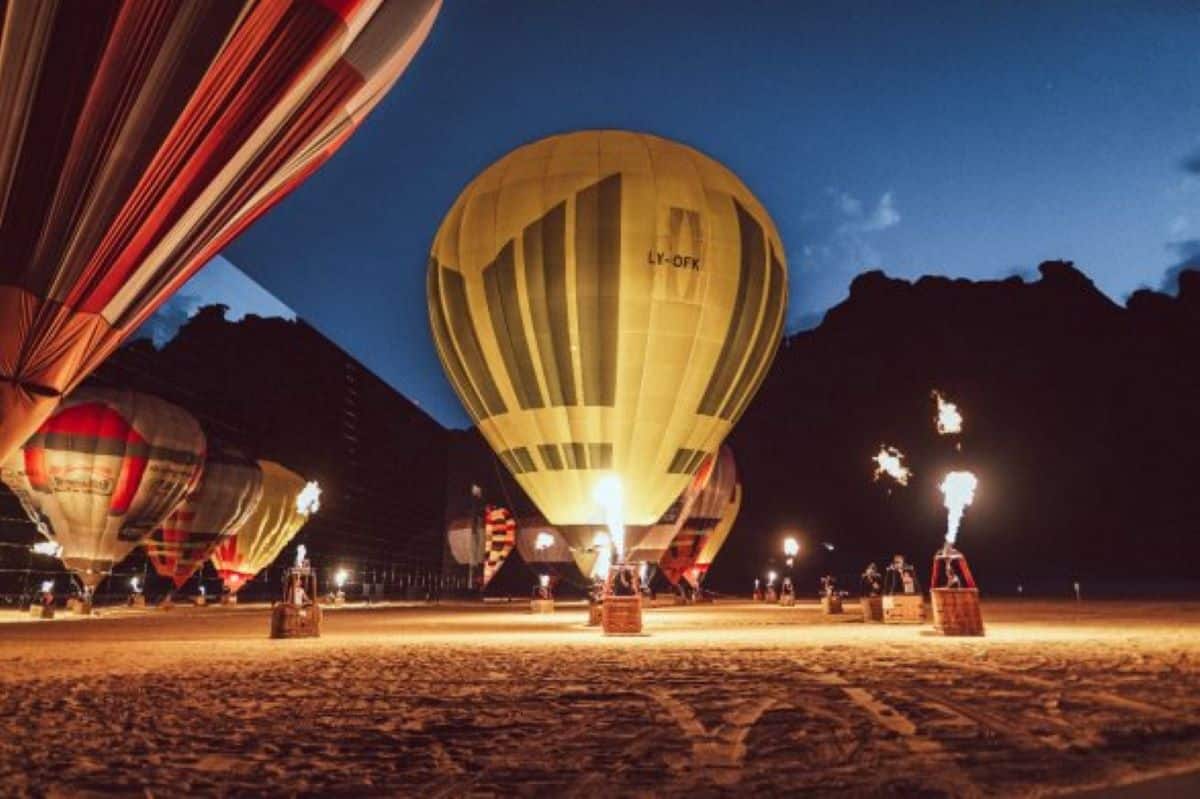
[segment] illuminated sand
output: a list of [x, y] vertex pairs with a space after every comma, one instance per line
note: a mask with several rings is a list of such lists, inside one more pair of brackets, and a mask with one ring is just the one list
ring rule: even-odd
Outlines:
[[319, 640], [269, 641], [264, 609], [180, 608], [170, 613], [123, 612], [99, 619], [17, 623], [16, 613], [1, 616], [0, 649], [0, 793], [107, 791], [160, 795], [234, 793], [489, 795], [593, 795], [631, 793], [718, 795], [778, 794], [786, 790], [1002, 795], [1044, 794], [1200, 769], [1200, 604], [990, 602], [985, 605], [988, 638], [959, 641], [934, 637], [926, 629], [857, 623], [855, 603], [841, 619], [820, 616], [814, 602], [791, 609], [745, 604], [655, 609], [645, 616], [649, 637], [609, 640], [582, 626], [582, 607], [540, 617], [521, 613], [522, 606], [334, 610], [327, 615], [326, 636]]

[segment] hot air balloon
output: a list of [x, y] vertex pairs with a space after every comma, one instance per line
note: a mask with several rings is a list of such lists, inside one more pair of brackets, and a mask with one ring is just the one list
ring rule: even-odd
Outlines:
[[441, 0], [277, 0], [226, 0], [210, 3], [148, 1], [60, 2], [9, 0], [0, 5], [0, 320], [0, 460], [23, 442], [67, 394], [168, 297], [247, 226], [308, 177], [343, 144], [409, 63], [431, 28]]
[[484, 515], [485, 524], [484, 528], [486, 548], [481, 588], [485, 588], [500, 569], [516, 545], [516, 523], [507, 507], [488, 506]]
[[518, 148], [485, 170], [465, 188], [445, 217], [433, 243], [426, 279], [432, 334], [448, 379], [484, 437], [547, 519], [557, 525], [611, 524], [610, 507], [598, 491], [615, 477], [625, 525], [653, 525], [685, 488], [705, 458], [717, 449], [754, 394], [777, 350], [787, 298], [787, 272], [783, 244], [766, 210], [734, 174], [710, 158], [686, 146], [651, 135], [619, 131], [588, 131], [555, 136]]
[[739, 513], [743, 497], [743, 485], [739, 482], [736, 483], [728, 504], [722, 513], [719, 521], [707, 537], [692, 567], [682, 574], [694, 588], [698, 589], [717, 555], [726, 542]]
[[569, 543], [560, 531], [541, 517], [527, 517], [519, 520], [517, 529], [516, 548], [521, 557], [537, 576], [549, 578], [551, 592], [563, 578], [581, 587], [586, 587], [590, 581], [586, 573], [581, 572]]
[[708, 456], [690, 480], [687, 487], [676, 499], [654, 526], [627, 529], [628, 561], [646, 563], [652, 568], [656, 568], [669, 547], [677, 537], [686, 521], [692, 514], [692, 507], [707, 486], [713, 471], [713, 457]]
[[516, 523], [508, 509], [500, 506], [487, 505], [484, 511], [482, 524], [478, 533], [473, 527], [470, 519], [457, 519], [448, 526], [447, 538], [452, 556], [458, 564], [472, 566], [483, 565], [478, 587], [483, 590], [499, 570], [516, 544]]
[[61, 550], [59, 557], [82, 580], [86, 596], [134, 548], [173, 511], [197, 481], [204, 457], [205, 439], [198, 422], [183, 409], [155, 397], [130, 391], [84, 388], [71, 394], [31, 438], [6, 460], [1, 477], [14, 492], [36, 510]]
[[484, 551], [482, 526], [474, 527], [470, 518], [455, 518], [447, 527], [447, 543], [452, 557], [457, 564], [467, 566], [474, 567], [482, 564]]
[[262, 497], [262, 471], [257, 462], [230, 448], [209, 447], [200, 479], [182, 502], [150, 536], [143, 544], [151, 564], [159, 575], [171, 579], [177, 590], [208, 560], [222, 540], [245, 524]]
[[260, 571], [272, 563], [318, 508], [315, 498], [309, 499], [314, 490], [319, 493], [315, 483], [306, 483], [305, 479], [274, 461], [258, 460], [262, 475], [261, 499], [244, 523], [218, 545], [211, 559], [228, 592], [233, 595]]
[[724, 444], [711, 467], [711, 474], [705, 486], [691, 505], [686, 516], [682, 519], [675, 537], [661, 557], [660, 568], [667, 580], [673, 585], [678, 585], [680, 579], [693, 570], [709, 538], [721, 523], [725, 515], [732, 507], [737, 480], [737, 471], [731, 448]]

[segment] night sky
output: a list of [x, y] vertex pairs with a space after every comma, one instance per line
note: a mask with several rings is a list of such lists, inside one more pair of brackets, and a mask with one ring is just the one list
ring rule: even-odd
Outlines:
[[1200, 175], [1186, 164], [1200, 149], [1200, 60], [1196, 56], [1200, 15], [1194, 3], [945, 3], [571, 2], [448, 0], [427, 44], [398, 85], [338, 156], [224, 253], [234, 263], [444, 424], [464, 427], [468, 420], [443, 376], [429, 334], [424, 297], [425, 258], [436, 227], [463, 186], [488, 164], [522, 143], [569, 129], [609, 127], [651, 131], [696, 146], [734, 169], [769, 208], [784, 238], [792, 271], [791, 330], [814, 325], [826, 308], [843, 298], [852, 275], [871, 267], [909, 278], [931, 273], [985, 279], [1030, 271], [1045, 258], [1072, 259], [1117, 301], [1141, 286], [1159, 287], [1167, 270], [1200, 248]]

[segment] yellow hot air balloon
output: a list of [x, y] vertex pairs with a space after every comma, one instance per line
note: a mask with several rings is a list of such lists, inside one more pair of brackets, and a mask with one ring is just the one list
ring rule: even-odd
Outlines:
[[245, 523], [218, 546], [211, 559], [227, 590], [234, 594], [261, 570], [271, 564], [303, 526], [311, 514], [317, 510], [316, 506], [305, 501], [306, 492], [316, 483], [306, 484], [304, 478], [273, 461], [259, 460], [262, 473], [262, 497]]
[[703, 460], [717, 450], [762, 381], [778, 346], [787, 298], [787, 270], [782, 242], [766, 210], [732, 172], [694, 149], [653, 135], [619, 131], [588, 131], [550, 137], [515, 150], [484, 171], [459, 196], [436, 235], [429, 264], [427, 290], [433, 336], [448, 378], [485, 438], [548, 520], [557, 525], [611, 523], [596, 490], [616, 477], [626, 525], [652, 525], [684, 489]]

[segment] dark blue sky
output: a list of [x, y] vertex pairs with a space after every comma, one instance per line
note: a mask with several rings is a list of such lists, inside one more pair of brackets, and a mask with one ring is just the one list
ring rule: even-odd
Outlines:
[[424, 48], [390, 96], [329, 164], [225, 252], [228, 258], [443, 423], [460, 427], [468, 422], [441, 372], [428, 330], [423, 286], [426, 253], [441, 218], [465, 184], [484, 167], [523, 142], [575, 128], [617, 127], [653, 132], [696, 146], [735, 170], [774, 215], [787, 249], [792, 275], [791, 328], [806, 326], [843, 297], [852, 275], [872, 267], [900, 276], [935, 274], [983, 278], [1027, 271], [1049, 257], [1072, 259], [1118, 302], [1138, 286], [1158, 286], [1169, 268], [1200, 247], [1200, 176], [1183, 165], [1200, 147], [1200, 11], [1194, 2], [833, 3], [778, 2], [449, 0]]

